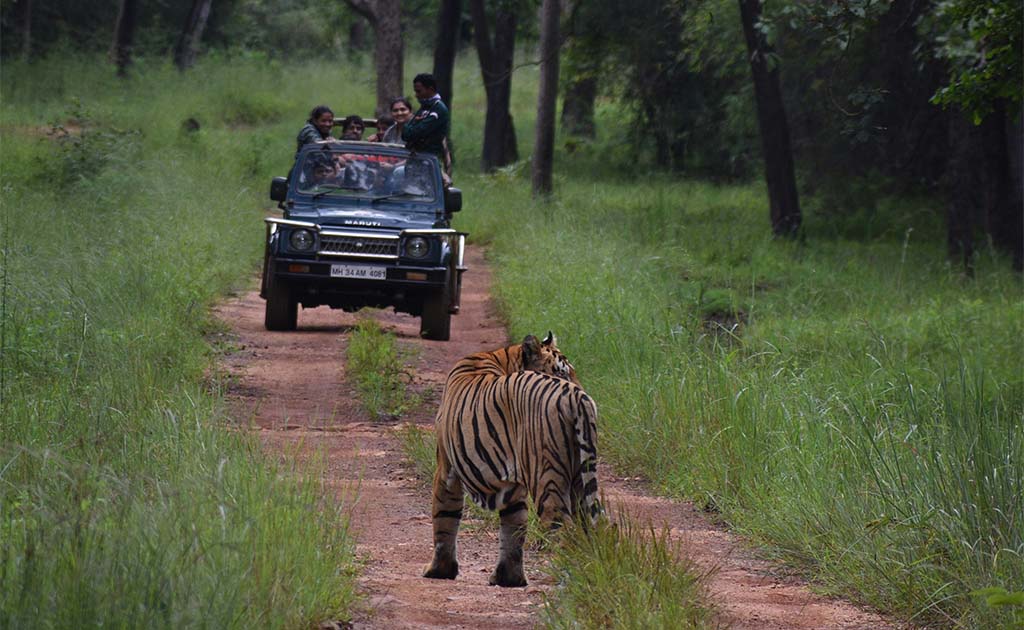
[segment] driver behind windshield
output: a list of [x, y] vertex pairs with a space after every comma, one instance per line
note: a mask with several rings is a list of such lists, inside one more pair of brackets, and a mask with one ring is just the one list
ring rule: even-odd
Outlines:
[[306, 161], [302, 179], [300, 183], [304, 189], [314, 189], [326, 184], [333, 184], [337, 183], [337, 171], [330, 157], [325, 155], [315, 154], [311, 154]]

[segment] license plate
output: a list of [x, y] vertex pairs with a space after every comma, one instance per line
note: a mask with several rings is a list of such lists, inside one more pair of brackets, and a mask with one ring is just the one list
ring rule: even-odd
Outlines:
[[386, 280], [386, 268], [366, 265], [336, 264], [332, 264], [330, 271], [331, 277], [376, 280]]

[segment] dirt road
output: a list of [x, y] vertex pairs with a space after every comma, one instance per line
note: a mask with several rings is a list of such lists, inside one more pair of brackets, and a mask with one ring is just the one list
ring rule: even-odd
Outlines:
[[[349, 502], [359, 552], [366, 562], [360, 583], [368, 604], [357, 620], [356, 628], [530, 628], [535, 626], [545, 590], [553, 588], [542, 572], [542, 560], [528, 549], [526, 561], [528, 588], [504, 589], [486, 585], [497, 558], [497, 535], [465, 523], [459, 542], [461, 573], [455, 582], [420, 578], [431, 552], [430, 496], [408, 474], [395, 433], [397, 423], [373, 422], [365, 414], [346, 375], [344, 355], [349, 332], [358, 316], [322, 308], [300, 312], [298, 332], [273, 333], [263, 330], [263, 301], [252, 291], [219, 306], [216, 313], [231, 329], [235, 350], [224, 358], [225, 368], [235, 376], [230, 391], [237, 421], [258, 431], [266, 448], [284, 458], [326, 455], [327, 484]], [[711, 523], [691, 505], [649, 496], [641, 485], [618, 478], [603, 464], [599, 472], [601, 489], [613, 507], [670, 530], [696, 565], [714, 573], [707, 584], [724, 626], [739, 629], [874, 629], [895, 627], [849, 604], [817, 596], [797, 580], [782, 578], [768, 564], [754, 559], [737, 538]], [[397, 336], [400, 344], [416, 347], [413, 388], [426, 393], [426, 404], [403, 420], [430, 427], [447, 370], [461, 356], [507, 344], [507, 337], [489, 297], [490, 274], [480, 250], [469, 248], [461, 313], [452, 320], [452, 342], [435, 342], [418, 339], [418, 319], [387, 312], [371, 315]]]

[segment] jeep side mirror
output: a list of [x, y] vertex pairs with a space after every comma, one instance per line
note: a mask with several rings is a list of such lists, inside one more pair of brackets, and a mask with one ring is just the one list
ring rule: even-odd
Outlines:
[[281, 202], [286, 200], [288, 189], [288, 182], [286, 177], [274, 177], [272, 180], [270, 190], [270, 196], [271, 200]]
[[460, 189], [456, 188], [449, 188], [444, 191], [444, 205], [447, 213], [452, 213], [459, 212], [462, 207], [462, 194]]

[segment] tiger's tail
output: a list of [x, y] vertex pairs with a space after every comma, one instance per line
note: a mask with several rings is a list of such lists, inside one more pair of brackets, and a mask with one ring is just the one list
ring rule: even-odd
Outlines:
[[578, 497], [581, 516], [586, 516], [590, 524], [594, 524], [603, 512], [598, 495], [597, 466], [597, 439], [596, 430], [597, 408], [593, 400], [585, 392], [581, 392], [575, 420], [575, 429], [577, 445], [579, 449], [580, 461], [579, 473], [581, 478], [582, 496]]

